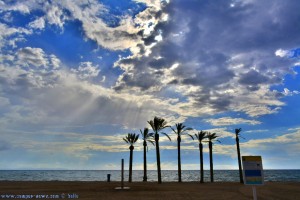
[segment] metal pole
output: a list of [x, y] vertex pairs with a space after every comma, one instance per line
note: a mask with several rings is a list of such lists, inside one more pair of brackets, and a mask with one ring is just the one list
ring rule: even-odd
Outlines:
[[122, 159], [121, 164], [122, 168], [121, 166], [121, 187], [123, 190], [124, 184], [124, 159]]
[[257, 200], [257, 198], [256, 187], [254, 186], [252, 186], [253, 194], [253, 200]]

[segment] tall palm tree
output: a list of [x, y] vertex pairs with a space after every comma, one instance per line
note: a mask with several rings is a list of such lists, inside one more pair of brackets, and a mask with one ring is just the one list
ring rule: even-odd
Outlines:
[[136, 141], [138, 140], [139, 136], [138, 134], [132, 133], [128, 133], [128, 135], [124, 138], [123, 139], [126, 143], [130, 144], [130, 148], [129, 146], [130, 151], [130, 155], [129, 170], [129, 182], [132, 182], [132, 170], [133, 154], [134, 146], [133, 146]]
[[[213, 140], [214, 140], [218, 137], [220, 137], [215, 134], [217, 133], [212, 133], [208, 132], [207, 135], [207, 137], [209, 145], [209, 149], [210, 165], [210, 176], [211, 182], [214, 182], [213, 167], [213, 157], [212, 150]], [[221, 141], [217, 140], [215, 140], [219, 142]]]
[[161, 118], [155, 116], [153, 120], [148, 121], [149, 124], [153, 130], [155, 134], [154, 136], [156, 148], [157, 166], [158, 179], [158, 183], [161, 183], [161, 172], [160, 159], [159, 142], [159, 133], [160, 133], [168, 137], [168, 138], [171, 142], [171, 138], [165, 133], [161, 132], [160, 131], [169, 126], [167, 126], [167, 121], [166, 123], [165, 119]]
[[200, 182], [203, 183], [204, 181], [204, 176], [203, 161], [203, 146], [202, 141], [207, 137], [206, 133], [207, 135], [207, 132], [201, 130], [201, 131], [196, 134], [195, 135], [195, 136], [197, 139], [199, 143], [200, 159]]
[[236, 139], [237, 153], [238, 159], [239, 171], [240, 179], [240, 183], [244, 183], [243, 178], [242, 171], [241, 160], [240, 149], [239, 142], [239, 138], [240, 134], [239, 134], [242, 130], [240, 127], [239, 129], [235, 129]]
[[144, 131], [140, 130], [141, 135], [143, 140], [144, 154], [144, 172], [143, 181], [146, 182], [147, 182], [147, 165], [146, 150], [148, 151], [147, 142], [149, 142], [154, 145], [154, 135], [153, 133], [149, 133], [149, 129], [148, 128], [144, 128]]
[[192, 130], [192, 128], [188, 128], [181, 123], [178, 123], [174, 126], [176, 126], [176, 130], [171, 127], [171, 128], [173, 131], [177, 136], [177, 142], [178, 158], [178, 182], [179, 182], [183, 181], [181, 179], [181, 155], [180, 150], [181, 136], [185, 135], [189, 135], [193, 140], [193, 136], [187, 133], [188, 130]]

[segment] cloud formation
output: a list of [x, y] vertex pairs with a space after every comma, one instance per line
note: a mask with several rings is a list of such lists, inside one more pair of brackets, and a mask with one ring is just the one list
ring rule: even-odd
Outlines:
[[223, 117], [221, 118], [214, 119], [210, 119], [204, 120], [207, 122], [213, 125], [214, 126], [227, 126], [237, 124], [247, 124], [256, 125], [262, 123], [256, 120], [251, 120], [240, 118]]
[[[298, 4], [292, 1], [283, 4], [279, 1], [273, 2], [248, 1], [246, 2], [236, 1], [233, 7], [231, 2], [220, 1], [216, 2], [199, 2], [191, 1], [187, 4], [174, 0], [163, 10], [169, 15], [168, 22], [160, 22], [154, 30], [163, 37], [159, 43], [151, 36], [144, 41], [146, 45], [153, 45], [150, 53], [146, 55], [140, 49], [140, 56], [130, 56], [119, 60], [115, 65], [126, 71], [120, 76], [115, 89], [125, 91], [135, 91], [161, 94], [171, 90], [175, 94], [186, 97], [185, 110], [200, 108], [206, 113], [212, 114], [232, 110], [245, 113], [252, 117], [275, 113], [285, 104], [280, 101], [280, 92], [270, 89], [274, 85], [281, 84], [286, 74], [293, 74], [293, 68], [295, 61], [280, 58], [286, 52], [281, 49], [291, 49], [293, 45], [298, 43], [299, 39], [296, 35], [299, 31], [299, 26], [290, 26], [291, 22], [298, 24], [297, 15]], [[202, 113], [195, 110], [194, 115], [202, 115]], [[290, 13], [285, 16], [281, 13]], [[271, 11], [266, 13], [266, 9]], [[174, 64], [178, 67], [173, 68]]]

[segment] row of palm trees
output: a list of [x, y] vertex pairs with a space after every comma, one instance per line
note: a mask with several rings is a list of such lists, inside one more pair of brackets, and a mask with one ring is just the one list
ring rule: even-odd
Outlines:
[[[156, 146], [157, 169], [158, 177], [158, 183], [162, 183], [161, 176], [160, 152], [159, 147], [159, 138], [160, 134], [166, 136], [171, 142], [171, 139], [168, 134], [161, 131], [164, 129], [170, 127], [177, 137], [178, 163], [178, 182], [181, 182], [181, 153], [180, 149], [181, 137], [186, 135], [190, 136], [193, 140], [196, 138], [199, 144], [200, 160], [200, 182], [203, 183], [204, 181], [203, 156], [203, 142], [208, 142], [209, 149], [210, 167], [210, 181], [212, 182], [214, 181], [213, 168], [213, 155], [212, 150], [214, 141], [221, 142], [215, 138], [220, 137], [213, 133], [202, 131], [199, 132], [193, 136], [187, 133], [192, 129], [185, 126], [181, 123], [176, 124], [175, 128], [168, 126], [166, 121], [162, 118], [154, 117], [154, 119], [147, 122], [152, 127], [153, 133], [150, 133], [148, 128], [144, 128], [144, 131], [140, 130], [143, 142], [144, 152], [144, 170], [143, 181], [147, 181], [147, 157], [146, 153], [148, 150], [148, 142]], [[134, 144], [138, 139], [140, 135], [133, 133], [129, 133], [123, 140], [130, 145], [129, 176], [129, 182], [132, 182], [132, 167]], [[241, 166], [240, 151], [239, 144], [239, 140], [241, 129], [235, 129], [236, 139], [238, 157], [240, 180], [240, 182], [243, 183], [243, 179]]]

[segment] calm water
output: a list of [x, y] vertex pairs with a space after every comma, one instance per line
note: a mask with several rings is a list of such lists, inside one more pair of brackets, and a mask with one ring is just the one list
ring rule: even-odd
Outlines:
[[[11, 181], [107, 181], [107, 174], [111, 174], [111, 181], [120, 181], [121, 177], [120, 171], [116, 170], [75, 170], [77, 171], [69, 170], [0, 170], [0, 181], [6, 180]], [[285, 181], [300, 182], [300, 170], [265, 170], [264, 173], [265, 177], [265, 181]], [[239, 182], [239, 177], [238, 170], [214, 170], [214, 178], [216, 182]], [[182, 180], [187, 182], [192, 181], [199, 181], [200, 178], [199, 171], [195, 170], [187, 170], [182, 172]], [[166, 170], [162, 171], [162, 181], [169, 182], [173, 182], [177, 181], [177, 170]], [[143, 177], [143, 170], [134, 170], [133, 173], [133, 181], [137, 182], [142, 181]], [[157, 172], [154, 170], [148, 170], [148, 181], [157, 181]], [[205, 181], [209, 182], [209, 169], [204, 172], [205, 177]], [[128, 171], [125, 171], [125, 180], [128, 181]]]

